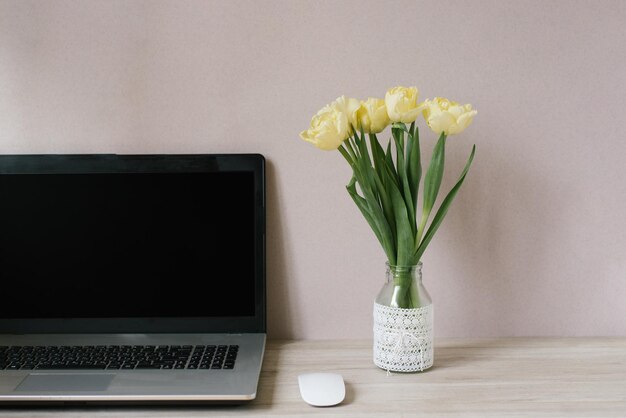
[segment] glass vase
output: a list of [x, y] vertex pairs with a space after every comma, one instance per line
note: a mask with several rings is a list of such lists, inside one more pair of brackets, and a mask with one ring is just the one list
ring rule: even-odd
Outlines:
[[422, 263], [411, 266], [394, 266], [387, 263], [386, 276], [386, 282], [379, 293], [374, 304], [374, 344], [373, 351], [374, 363], [379, 367], [388, 371], [407, 372], [413, 372], [426, 370], [432, 366], [434, 357], [433, 336], [433, 307], [431, 298], [422, 283]]

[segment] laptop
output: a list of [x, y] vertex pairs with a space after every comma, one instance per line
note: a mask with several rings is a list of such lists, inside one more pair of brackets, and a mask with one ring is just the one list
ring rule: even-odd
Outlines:
[[242, 402], [255, 399], [266, 339], [265, 254], [265, 200], [264, 157], [256, 154], [237, 155], [0, 155], [0, 403], [113, 403]]

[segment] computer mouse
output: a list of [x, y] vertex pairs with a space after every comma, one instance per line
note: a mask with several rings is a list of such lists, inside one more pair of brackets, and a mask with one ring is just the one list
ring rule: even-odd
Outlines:
[[304, 401], [313, 406], [331, 406], [336, 405], [343, 401], [345, 397], [345, 386], [343, 378], [340, 374], [332, 373], [308, 373], [299, 375], [298, 378], [300, 393]]

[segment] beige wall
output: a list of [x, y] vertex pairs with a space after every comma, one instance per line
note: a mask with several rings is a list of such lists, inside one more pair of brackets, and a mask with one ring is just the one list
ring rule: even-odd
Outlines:
[[[626, 335], [626, 139], [625, 135], [626, 83], [626, 1], [399, 1], [0, 1], [0, 153], [184, 153], [261, 152], [269, 159], [268, 297], [270, 334], [275, 337], [319, 338], [370, 337], [372, 301], [383, 282], [385, 258], [380, 247], [343, 188], [351, 174], [338, 152], [321, 152], [297, 138], [316, 110], [342, 93], [357, 97], [382, 96], [387, 88], [399, 84], [419, 86], [423, 97], [441, 95], [471, 103], [480, 111], [476, 121], [463, 135], [449, 139], [446, 189], [459, 172], [473, 143], [477, 143], [477, 156], [467, 181], [424, 259], [424, 280], [436, 304], [436, 336], [553, 335]], [[429, 153], [435, 137], [423, 128], [423, 140]]]

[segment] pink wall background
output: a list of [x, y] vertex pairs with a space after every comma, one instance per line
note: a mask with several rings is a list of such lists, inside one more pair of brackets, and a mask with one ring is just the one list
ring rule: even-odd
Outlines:
[[[343, 188], [351, 173], [338, 152], [321, 152], [297, 138], [316, 110], [342, 93], [353, 97], [383, 96], [387, 88], [398, 84], [419, 86], [423, 98], [440, 95], [471, 103], [480, 111], [472, 127], [449, 141], [444, 189], [450, 189], [474, 142], [478, 152], [470, 175], [424, 259], [424, 281], [436, 304], [436, 336], [626, 335], [626, 138], [624, 132], [626, 101], [626, 2], [620, 1], [290, 1], [45, 1], [0, 0], [0, 153], [186, 153], [261, 152], [269, 159], [268, 295], [270, 336], [298, 338], [370, 337], [372, 301], [384, 281], [384, 254]], [[423, 127], [423, 142], [429, 156], [435, 136]]]

